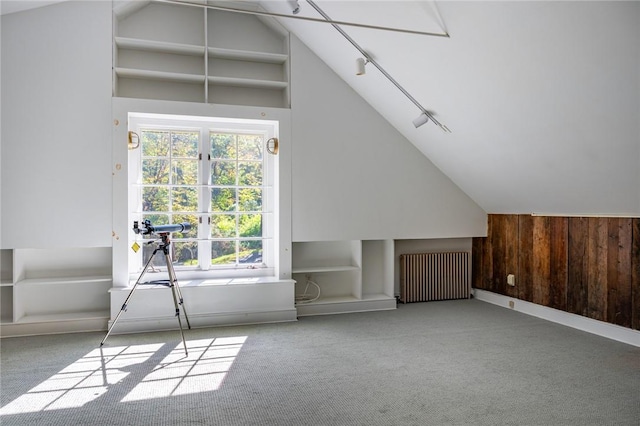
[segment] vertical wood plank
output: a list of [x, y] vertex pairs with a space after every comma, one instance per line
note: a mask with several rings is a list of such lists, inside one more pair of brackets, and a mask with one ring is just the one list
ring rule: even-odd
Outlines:
[[545, 306], [549, 306], [550, 302], [550, 218], [537, 216], [533, 218], [533, 286], [532, 290], [533, 302]]
[[607, 309], [607, 268], [608, 260], [607, 256], [608, 238], [608, 220], [605, 218], [594, 217], [589, 219], [589, 228], [588, 251], [589, 262], [588, 275], [588, 309], [587, 316], [594, 319], [605, 321]]
[[472, 240], [472, 287], [479, 289], [484, 289], [484, 273], [483, 268], [484, 243], [486, 239], [485, 237], [473, 237]]
[[549, 306], [556, 309], [567, 310], [567, 285], [568, 275], [567, 271], [568, 265], [568, 218], [564, 217], [551, 217], [549, 220], [550, 255], [549, 264], [550, 279], [549, 284]]
[[616, 318], [616, 313], [617, 309], [615, 305], [617, 300], [618, 282], [619, 275], [618, 274], [619, 237], [618, 220], [615, 218], [611, 218], [607, 220], [607, 281], [606, 296], [607, 300], [605, 317], [605, 321], [614, 322]]
[[619, 286], [618, 311], [621, 312], [619, 317], [620, 321], [618, 325], [631, 328], [632, 322], [632, 300], [633, 294], [632, 285], [632, 270], [633, 266], [632, 261], [633, 246], [632, 233], [632, 218], [620, 218], [620, 236], [619, 240], [620, 246], [620, 255], [619, 282], [621, 285]]
[[588, 253], [587, 249], [588, 233], [588, 219], [583, 217], [570, 217], [568, 225], [568, 249], [567, 292], [567, 311], [571, 313], [587, 316], [588, 305], [587, 302], [588, 280], [587, 276], [588, 268]]
[[493, 273], [493, 247], [492, 249], [493, 233], [492, 229], [493, 227], [493, 215], [488, 215], [488, 228], [487, 237], [484, 242], [483, 261], [483, 273], [484, 284], [482, 288], [488, 291], [492, 291]]
[[493, 256], [492, 291], [505, 295], [505, 283], [506, 279], [505, 264], [505, 215], [497, 214], [492, 216], [492, 242]]
[[607, 275], [607, 304], [606, 321], [615, 324], [627, 327], [631, 326], [631, 239], [631, 220], [622, 218], [612, 218], [608, 220]]
[[631, 261], [632, 301], [632, 328], [636, 330], [640, 330], [640, 218], [634, 218], [632, 221], [632, 257]]
[[533, 217], [530, 215], [518, 215], [518, 251], [519, 255], [518, 264], [518, 272], [516, 276], [516, 287], [518, 290], [518, 298], [531, 302], [533, 301]]
[[517, 280], [515, 288], [506, 284], [508, 274], [514, 274], [517, 278], [518, 274], [518, 238], [519, 233], [518, 224], [518, 215], [507, 215], [504, 222], [505, 238], [505, 276], [501, 277], [505, 285], [505, 295], [512, 297], [518, 297]]

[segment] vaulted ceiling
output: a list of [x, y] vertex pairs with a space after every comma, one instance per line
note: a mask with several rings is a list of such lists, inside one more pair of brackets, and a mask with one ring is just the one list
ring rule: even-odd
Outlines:
[[[355, 60], [363, 55], [331, 25], [298, 19], [277, 18], [281, 25], [294, 34], [488, 213], [614, 214], [640, 216], [640, 2], [596, 1], [585, 2], [475, 1], [316, 0], [316, 4], [333, 20], [448, 34], [440, 37], [370, 29], [342, 25], [342, 29], [421, 105], [452, 131], [448, 134], [430, 122], [416, 129], [412, 123], [421, 111], [372, 64], [367, 64], [365, 75], [355, 76]], [[287, 1], [259, 1], [260, 6], [269, 12], [292, 14]], [[306, 1], [300, 0], [300, 16], [323, 19]], [[251, 6], [251, 1], [231, 1], [225, 4]], [[9, 5], [49, 2], [2, 2]]]
[[[445, 38], [342, 26], [343, 30], [414, 98], [452, 131], [447, 134], [430, 122], [416, 129], [411, 122], [421, 111], [370, 63], [364, 76], [355, 76], [355, 60], [362, 54], [330, 25], [283, 18], [280, 22], [311, 49], [488, 213], [640, 214], [640, 2], [605, 2], [365, 1], [316, 0], [316, 4], [333, 20], [346, 21], [448, 34]], [[285, 13], [292, 11], [285, 2], [262, 1], [264, 9]], [[299, 16], [320, 17], [318, 13], [306, 2], [301, 0]]]

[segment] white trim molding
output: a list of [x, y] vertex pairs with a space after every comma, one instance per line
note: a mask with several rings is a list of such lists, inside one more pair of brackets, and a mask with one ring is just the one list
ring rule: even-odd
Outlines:
[[529, 315], [594, 334], [631, 345], [640, 347], [640, 331], [633, 330], [628, 328], [555, 309], [514, 298], [478, 289], [473, 289], [473, 294], [476, 299], [520, 312]]

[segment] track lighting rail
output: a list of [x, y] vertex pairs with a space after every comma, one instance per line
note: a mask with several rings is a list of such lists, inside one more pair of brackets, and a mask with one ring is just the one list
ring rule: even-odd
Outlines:
[[444, 125], [434, 118], [432, 114], [428, 111], [405, 89], [374, 59], [370, 57], [362, 47], [357, 43], [334, 21], [312, 0], [306, 0], [318, 13], [326, 19], [326, 21], [331, 23], [336, 30], [348, 41], [362, 54], [366, 61], [371, 63], [415, 105], [425, 115], [435, 124], [447, 133], [451, 133], [450, 129], [445, 125]]
[[291, 19], [296, 19], [320, 23], [325, 23], [356, 27], [376, 30], [396, 32], [417, 35], [449, 38], [449, 33], [436, 33], [407, 29], [374, 25], [358, 23], [346, 21], [336, 21], [296, 15], [283, 14], [272, 12], [242, 9], [223, 6], [205, 4], [179, 0], [154, 0], [160, 3], [176, 4], [222, 11], [227, 11], [235, 13], [282, 18]]

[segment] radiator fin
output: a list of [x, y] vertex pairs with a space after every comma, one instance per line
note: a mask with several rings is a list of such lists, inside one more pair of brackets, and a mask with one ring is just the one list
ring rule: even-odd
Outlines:
[[404, 303], [442, 300], [467, 299], [470, 295], [470, 256], [468, 252], [447, 252], [445, 253], [432, 253], [406, 254], [400, 255], [400, 281], [401, 292], [400, 301]]

